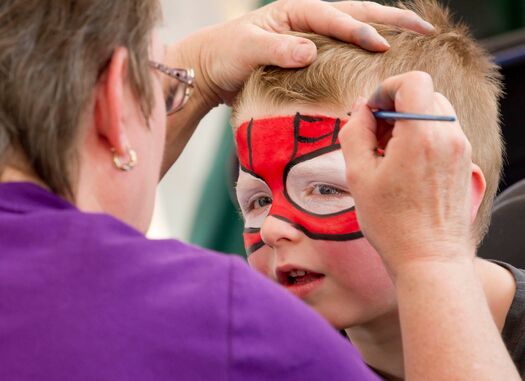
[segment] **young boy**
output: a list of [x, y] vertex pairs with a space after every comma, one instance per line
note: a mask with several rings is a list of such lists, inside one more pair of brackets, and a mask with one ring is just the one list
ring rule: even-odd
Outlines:
[[[473, 147], [472, 194], [472, 236], [479, 244], [488, 227], [492, 202], [497, 189], [502, 162], [502, 143], [498, 121], [498, 99], [501, 93], [499, 74], [489, 57], [469, 36], [465, 27], [453, 24], [448, 13], [433, 1], [418, 0], [406, 5], [437, 27], [434, 35], [424, 36], [392, 27], [378, 26], [378, 30], [392, 44], [388, 53], [374, 54], [344, 43], [313, 35], [306, 36], [316, 43], [319, 51], [317, 60], [307, 69], [291, 70], [268, 67], [254, 73], [235, 102], [232, 118], [241, 168], [237, 185], [237, 195], [245, 223], [245, 244], [250, 265], [269, 276], [317, 310], [337, 329], [344, 329], [369, 366], [386, 379], [395, 380], [404, 378], [401, 335], [394, 287], [379, 255], [362, 235], [355, 212], [353, 200], [346, 187], [344, 163], [337, 136], [357, 95], [369, 96], [385, 78], [409, 71], [420, 70], [431, 74], [437, 91], [445, 95], [455, 107], [460, 122]], [[518, 301], [525, 296], [525, 273], [510, 266], [476, 259], [476, 264], [493, 316], [522, 375], [525, 371], [525, 353], [518, 341], [525, 328]]]

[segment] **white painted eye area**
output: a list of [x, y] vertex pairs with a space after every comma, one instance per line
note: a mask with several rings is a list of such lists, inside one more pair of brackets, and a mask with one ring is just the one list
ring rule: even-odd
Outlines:
[[249, 173], [245, 172], [241, 169], [239, 175], [236, 190], [237, 197], [245, 223], [245, 228], [260, 228], [267, 216], [272, 203], [272, 197], [270, 189], [265, 182]]
[[289, 197], [294, 204], [301, 209], [309, 213], [317, 215], [328, 215], [342, 212], [351, 208], [355, 205], [354, 201], [350, 194], [346, 185], [344, 159], [340, 150], [336, 150], [298, 163], [291, 168], [286, 179], [286, 189]]

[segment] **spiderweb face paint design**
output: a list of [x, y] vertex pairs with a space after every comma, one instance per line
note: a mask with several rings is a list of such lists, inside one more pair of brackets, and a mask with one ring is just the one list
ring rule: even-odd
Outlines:
[[271, 207], [266, 209], [266, 213], [255, 218], [247, 219], [244, 234], [245, 247], [248, 255], [265, 245], [260, 236], [260, 229], [265, 218], [269, 215], [289, 223], [312, 239], [342, 241], [362, 238], [351, 197], [324, 198], [320, 203], [301, 201], [300, 192], [294, 189], [293, 184], [297, 183], [304, 171], [301, 166], [307, 163], [316, 161], [316, 169], [325, 166], [329, 172], [329, 164], [340, 147], [337, 136], [343, 122], [339, 119], [317, 116], [305, 116], [298, 113], [293, 117], [281, 117], [249, 121], [241, 125], [236, 132], [237, 149], [242, 173], [241, 176], [250, 177], [255, 181], [263, 183], [271, 200]]

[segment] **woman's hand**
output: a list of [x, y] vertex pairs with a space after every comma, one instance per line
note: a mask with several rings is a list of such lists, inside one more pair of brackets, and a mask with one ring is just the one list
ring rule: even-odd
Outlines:
[[[471, 160], [471, 147], [458, 122], [396, 121], [383, 156], [377, 154], [375, 149], [379, 146], [377, 135], [377, 123], [370, 109], [395, 110], [401, 112], [440, 115], [455, 115], [454, 109], [444, 96], [434, 91], [432, 79], [427, 73], [411, 72], [386, 79], [366, 105], [366, 100], [357, 101], [348, 124], [340, 132], [340, 140], [346, 160], [348, 185], [356, 203], [356, 209], [361, 227], [366, 237], [380, 254], [394, 277], [404, 265], [426, 261], [471, 261], [474, 255], [475, 243], [471, 231], [472, 209], [471, 194], [474, 165]], [[482, 174], [475, 173], [483, 181]]]
[[[380, 5], [374, 2], [344, 1], [330, 3], [317, 0], [280, 0], [231, 21], [204, 29], [189, 37], [175, 48], [186, 52], [188, 59], [199, 65], [197, 82], [203, 95], [211, 106], [231, 100], [254, 68], [263, 65], [273, 65], [289, 68], [302, 67], [311, 63], [316, 58], [316, 47], [310, 40], [284, 34], [289, 31], [315, 32], [355, 44], [372, 51], [385, 51], [390, 47], [372, 26], [366, 24], [370, 22], [394, 25], [422, 33], [433, 32], [433, 27], [411, 11]], [[192, 61], [189, 56], [196, 57]]]
[[166, 64], [173, 67], [193, 67], [196, 71], [196, 80], [195, 91], [186, 107], [168, 120], [165, 155], [162, 171], [164, 175], [178, 157], [193, 133], [200, 120], [214, 107], [221, 103], [231, 102], [247, 78], [254, 69], [262, 65], [275, 65], [287, 68], [303, 67], [311, 63], [317, 54], [315, 45], [309, 40], [288, 35], [288, 31], [314, 32], [343, 40], [373, 51], [383, 51], [389, 48], [386, 42], [369, 23], [378, 23], [394, 25], [422, 33], [429, 33], [433, 31], [433, 27], [411, 11], [380, 5], [374, 2], [356, 1], [324, 2], [320, 0], [278, 0], [273, 3], [249, 13], [235, 20], [203, 29], [168, 48], [165, 60]]
[[454, 110], [446, 98], [433, 90], [432, 80], [427, 73], [411, 72], [387, 79], [368, 102], [364, 100], [356, 102], [349, 121], [338, 136], [346, 159], [348, 185], [355, 201], [359, 222], [365, 235], [379, 253], [391, 274], [396, 287], [397, 303], [401, 325], [406, 380], [519, 380], [520, 378], [491, 315], [481, 282], [474, 268], [475, 241], [471, 233], [472, 209], [471, 194], [474, 182], [483, 183], [482, 176], [473, 182], [473, 176], [478, 170], [471, 162], [471, 147], [458, 122], [396, 121], [391, 134], [379, 134], [391, 137], [386, 143], [384, 156], [378, 154], [377, 123], [370, 110], [377, 109], [440, 115], [454, 115]]

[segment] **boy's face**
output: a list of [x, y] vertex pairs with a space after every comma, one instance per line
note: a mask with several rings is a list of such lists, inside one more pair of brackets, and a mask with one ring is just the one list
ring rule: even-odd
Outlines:
[[317, 106], [294, 106], [275, 109], [257, 108], [266, 111], [264, 117], [252, 108], [253, 118], [237, 127], [236, 136], [238, 154], [241, 166], [237, 187], [237, 195], [245, 221], [245, 244], [251, 266], [273, 279], [309, 304], [339, 329], [371, 322], [395, 309], [395, 293], [390, 279], [379, 256], [361, 234], [355, 213], [353, 200], [346, 187], [344, 159], [338, 144], [337, 133], [344, 124], [346, 112]]

